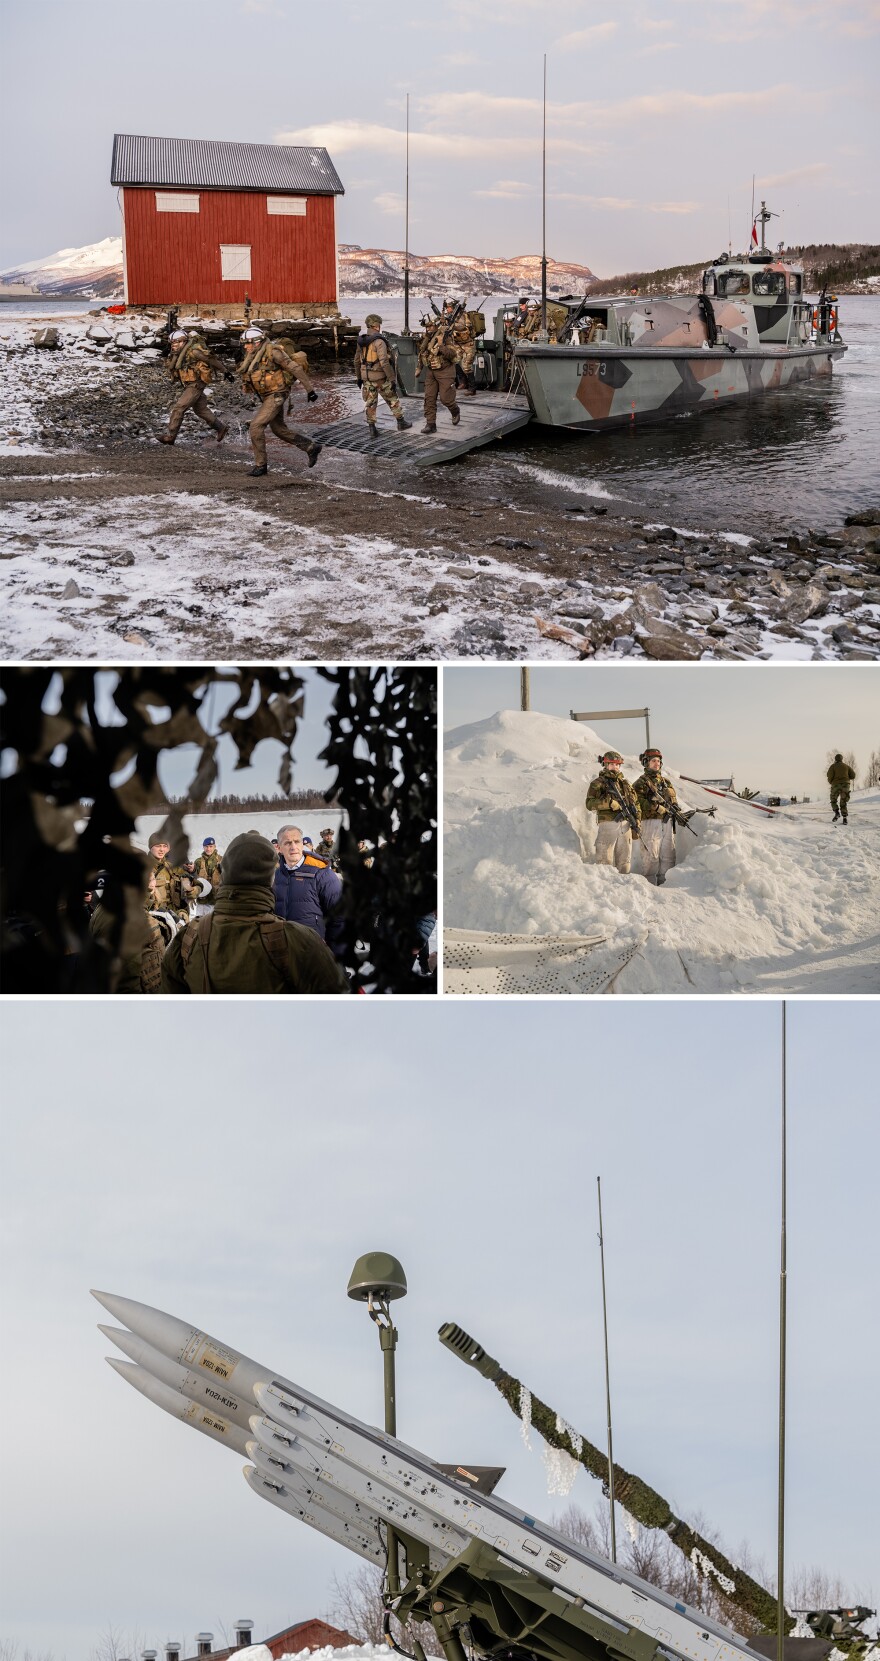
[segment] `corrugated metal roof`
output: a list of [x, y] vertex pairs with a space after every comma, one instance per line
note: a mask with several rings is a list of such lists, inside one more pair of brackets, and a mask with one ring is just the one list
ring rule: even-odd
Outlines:
[[344, 194], [344, 189], [326, 149], [317, 147], [177, 139], [125, 134], [115, 134], [110, 181], [115, 185], [203, 189], [293, 192], [300, 194]]

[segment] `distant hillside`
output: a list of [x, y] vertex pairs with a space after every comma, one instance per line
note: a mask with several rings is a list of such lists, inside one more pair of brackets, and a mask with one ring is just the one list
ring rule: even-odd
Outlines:
[[[880, 246], [865, 244], [843, 245], [808, 245], [786, 249], [784, 257], [804, 266], [806, 287], [811, 292], [820, 290], [824, 284], [846, 293], [880, 293]], [[636, 288], [641, 294], [698, 293], [702, 273], [713, 256], [695, 264], [669, 267], [649, 272], [630, 272], [606, 279], [597, 280], [591, 289], [592, 295], [610, 295]]]
[[[121, 237], [109, 237], [93, 245], [62, 250], [52, 255], [0, 272], [0, 292], [24, 291], [72, 298], [117, 299], [122, 297], [123, 278]], [[484, 295], [516, 292], [535, 293], [540, 291], [540, 256], [532, 255], [516, 256], [505, 260], [466, 255], [410, 256], [411, 281], [415, 292], [466, 292], [478, 299]], [[364, 294], [383, 296], [403, 291], [403, 252], [341, 244], [339, 251], [340, 298]], [[548, 285], [551, 292], [582, 291], [596, 279], [586, 266], [548, 261]]]
[[[523, 255], [502, 259], [465, 255], [443, 255], [423, 256], [410, 254], [410, 283], [414, 291], [434, 293], [450, 290], [456, 293], [466, 292], [479, 299], [483, 294], [540, 293], [541, 263], [539, 255]], [[357, 245], [339, 245], [340, 293], [344, 296], [363, 294], [389, 295], [402, 292], [404, 256], [401, 250], [365, 249]], [[553, 293], [581, 292], [596, 281], [592, 271], [583, 265], [548, 260], [548, 289]]]
[[95, 244], [61, 250], [49, 256], [0, 272], [0, 291], [24, 287], [38, 293], [76, 298], [114, 299], [122, 297], [122, 242], [119, 236], [110, 236]]

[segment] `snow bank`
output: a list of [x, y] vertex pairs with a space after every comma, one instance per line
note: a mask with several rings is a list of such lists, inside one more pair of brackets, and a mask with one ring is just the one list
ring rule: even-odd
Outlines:
[[[614, 984], [617, 992], [761, 991], [870, 992], [880, 991], [880, 942], [875, 923], [880, 910], [880, 790], [854, 794], [849, 828], [833, 828], [824, 801], [770, 815], [734, 798], [719, 797], [666, 768], [684, 807], [717, 809], [715, 819], [698, 815], [677, 837], [678, 864], [662, 889], [591, 862], [596, 822], [583, 803], [606, 742], [595, 730], [555, 717], [509, 710], [447, 734], [445, 748], [445, 922], [448, 928], [526, 935], [605, 933], [615, 964], [622, 949], [640, 942]], [[641, 771], [636, 755], [627, 755], [624, 771], [631, 780]], [[591, 954], [590, 964], [598, 968], [601, 948]]]
[[[296, 1652], [295, 1657], [285, 1652], [279, 1661], [386, 1661], [389, 1654], [388, 1647], [366, 1643], [362, 1645], [354, 1644], [338, 1648], [326, 1646], [311, 1650], [307, 1649]], [[242, 1661], [272, 1661], [271, 1651], [263, 1644], [236, 1651], [236, 1656]]]

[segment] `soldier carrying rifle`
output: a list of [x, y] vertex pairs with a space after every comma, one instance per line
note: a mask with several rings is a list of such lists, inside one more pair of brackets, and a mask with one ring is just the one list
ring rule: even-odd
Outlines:
[[595, 853], [596, 863], [613, 864], [621, 874], [630, 873], [633, 835], [639, 836], [640, 816], [639, 801], [632, 786], [622, 773], [623, 759], [619, 753], [609, 749], [600, 758], [602, 771], [589, 785], [586, 801], [587, 810], [596, 812], [598, 820]]
[[461, 418], [456, 396], [456, 366], [459, 360], [459, 351], [454, 338], [454, 332], [464, 308], [462, 302], [455, 306], [449, 303], [449, 308], [423, 320], [425, 330], [419, 347], [418, 372], [425, 370], [424, 414], [425, 418], [424, 434], [430, 435], [436, 433], [436, 419], [438, 398], [449, 410], [453, 425], [457, 425]]
[[240, 368], [242, 386], [260, 399], [260, 407], [250, 424], [249, 434], [254, 460], [248, 476], [259, 477], [268, 473], [266, 441], [267, 426], [283, 443], [295, 446], [306, 453], [309, 467], [314, 466], [322, 447], [320, 443], [286, 426], [284, 418], [286, 401], [296, 381], [302, 386], [309, 402], [317, 401], [317, 395], [308, 376], [305, 354], [296, 352], [291, 341], [269, 340], [263, 330], [253, 325], [245, 330], [242, 338], [246, 352]]

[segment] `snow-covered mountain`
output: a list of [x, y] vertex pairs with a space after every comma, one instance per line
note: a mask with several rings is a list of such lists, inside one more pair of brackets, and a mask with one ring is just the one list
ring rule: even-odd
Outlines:
[[[110, 237], [80, 248], [68, 248], [0, 272], [0, 288], [26, 286], [44, 294], [106, 299], [122, 297], [122, 237]], [[469, 255], [410, 255], [411, 282], [415, 292], [467, 292], [473, 296], [516, 292], [537, 293], [540, 288], [540, 256], [522, 255], [503, 260]], [[400, 251], [339, 245], [340, 296], [361, 295], [388, 295], [402, 292], [404, 254]], [[596, 278], [586, 266], [548, 261], [548, 286], [551, 293], [580, 292]]]
[[65, 248], [41, 259], [36, 259], [0, 272], [0, 287], [27, 286], [41, 293], [79, 297], [112, 298], [122, 294], [122, 240], [120, 236], [110, 236], [96, 243], [77, 248]]

